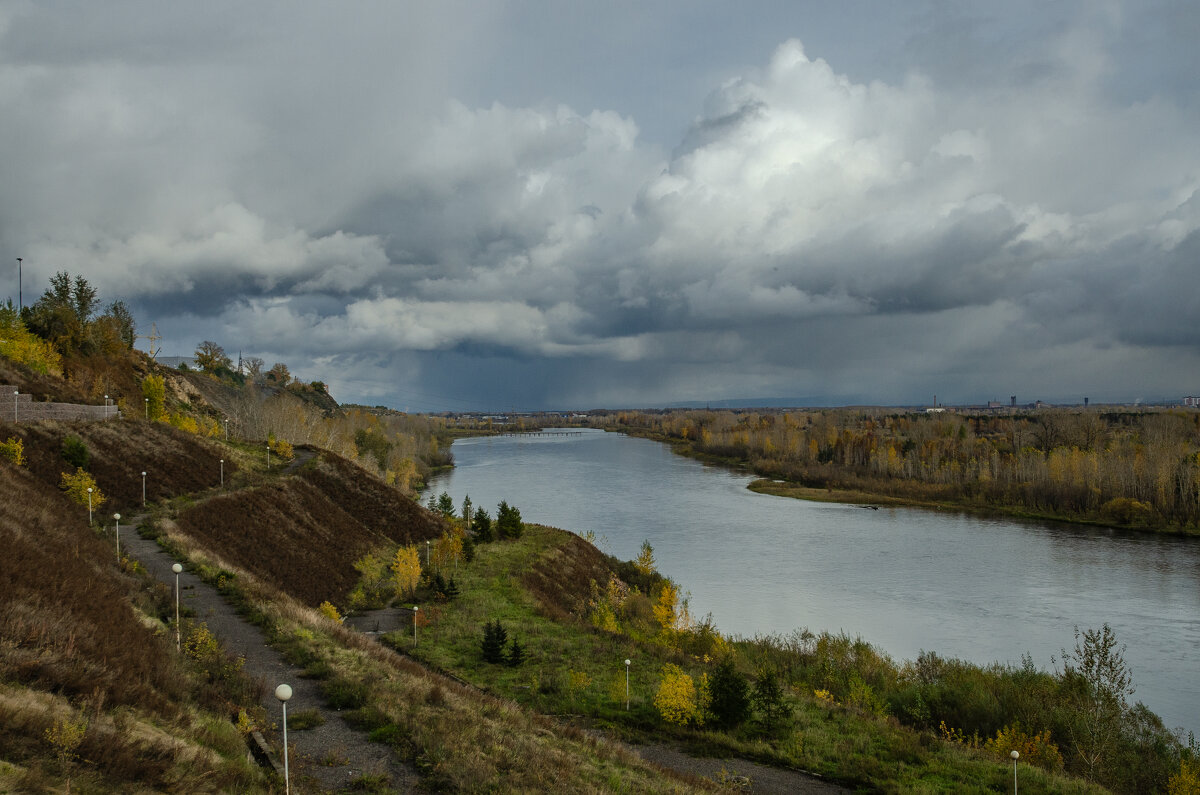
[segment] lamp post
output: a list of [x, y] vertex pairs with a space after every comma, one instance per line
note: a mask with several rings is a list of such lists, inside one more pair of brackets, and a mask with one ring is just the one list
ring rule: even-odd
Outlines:
[[17, 257], [19, 277], [19, 309], [23, 309], [23, 258]]
[[146, 504], [146, 478], [147, 474], [146, 470], [141, 472], [142, 484], [142, 504], [144, 508]]
[[419, 610], [419, 606], [414, 605], [413, 610], [413, 635], [414, 647], [417, 642], [417, 622]]
[[177, 647], [177, 654], [181, 649], [181, 636], [179, 610], [179, 602], [180, 584], [179, 577], [183, 569], [182, 565], [178, 563], [174, 563], [171, 568], [175, 575], [175, 616]]
[[287, 684], [280, 684], [275, 690], [275, 696], [281, 702], [283, 718], [283, 743], [285, 778], [285, 795], [290, 795], [290, 781], [288, 765], [287, 719], [286, 704], [293, 694], [292, 688]]
[[144, 398], [145, 415], [145, 419], [148, 421], [149, 417], [148, 416], [148, 408], [149, 400], [148, 398]]
[[13, 393], [14, 395], [14, 423], [18, 422], [18, 402], [19, 390], [15, 389]]
[[630, 671], [631, 659], [625, 659], [626, 675], [626, 704], [625, 706], [627, 711], [629, 710], [630, 698]]
[[223, 487], [224, 480], [223, 475], [223, 466], [224, 462], [223, 457], [220, 461], [220, 485]]
[[109, 395], [105, 394], [104, 396], [105, 406], [105, 419], [107, 420], [109, 416]]
[[270, 452], [271, 452], [269, 443], [267, 443], [266, 448], [266, 455], [267, 469], [270, 470]]
[[1017, 761], [1020, 755], [1017, 750], [1013, 750], [1010, 754], [1013, 761], [1013, 780], [1014, 790], [1013, 788], [1014, 795], [1017, 795], [1017, 789], [1018, 785], [1017, 776]]
[[119, 521], [121, 517], [120, 513], [114, 513], [116, 545], [117, 560], [120, 561], [120, 551], [119, 528]]
[[427, 538], [427, 551], [425, 563], [428, 569], [430, 558], [430, 546], [431, 542]]
[[89, 521], [89, 527], [92, 523], [93, 518], [92, 513], [93, 513], [92, 506], [92, 498], [93, 488], [88, 486], [87, 490], [88, 499]]
[[229, 420], [227, 416], [224, 420], [225, 437], [225, 441], [228, 441], [228, 426]]

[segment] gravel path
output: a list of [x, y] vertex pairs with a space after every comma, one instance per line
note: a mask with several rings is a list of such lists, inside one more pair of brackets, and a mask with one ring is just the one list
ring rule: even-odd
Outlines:
[[727, 758], [697, 758], [665, 745], [632, 745], [631, 749], [647, 760], [667, 768], [707, 778], [725, 784], [734, 792], [754, 793], [758, 795], [838, 795], [850, 793], [850, 790], [802, 772], [763, 765], [743, 759]]
[[[316, 682], [301, 677], [299, 671], [268, 645], [261, 630], [238, 616], [216, 591], [186, 570], [180, 577], [180, 609], [190, 608], [195, 618], [204, 621], [229, 652], [245, 659], [244, 670], [264, 685], [262, 704], [275, 723], [280, 723], [281, 708], [274, 696], [275, 685], [286, 682], [293, 688], [293, 696], [288, 703], [289, 716], [303, 710], [319, 710], [326, 719], [323, 725], [303, 731], [289, 730], [289, 767], [293, 794], [340, 791], [362, 776], [386, 776], [394, 792], [416, 792], [419, 784], [417, 773], [398, 758], [389, 745], [370, 742], [365, 734], [349, 727], [337, 712], [324, 706]], [[121, 538], [123, 551], [143, 564], [151, 575], [174, 589], [174, 574], [170, 568], [176, 561], [153, 541], [127, 529]], [[283, 747], [278, 729], [263, 733], [277, 750]], [[136, 516], [132, 520], [134, 528], [141, 519]]]
[[[294, 691], [288, 706], [289, 714], [316, 709], [326, 718], [323, 725], [303, 731], [289, 730], [289, 765], [293, 793], [312, 793], [344, 790], [361, 776], [386, 777], [393, 792], [418, 792], [419, 776], [384, 744], [370, 742], [365, 734], [349, 727], [337, 711], [324, 706], [316, 682], [300, 677], [300, 670], [286, 662], [281, 655], [268, 645], [261, 630], [240, 617], [213, 588], [186, 570], [179, 576], [181, 609], [190, 609], [195, 619], [204, 621], [229, 652], [244, 659], [244, 670], [263, 685], [262, 705], [277, 724], [282, 709], [273, 694], [277, 684], [287, 682]], [[802, 795], [829, 795], [851, 791], [803, 773], [762, 765], [742, 759], [694, 758], [665, 745], [629, 746], [642, 757], [665, 768], [721, 781], [723, 773], [732, 790], [767, 795], [792, 792]], [[140, 562], [153, 577], [173, 588], [175, 575], [170, 568], [176, 561], [153, 540], [143, 538], [130, 528], [122, 534], [121, 545], [126, 554]], [[407, 618], [407, 611], [395, 610], [393, 615], [386, 611], [356, 620], [358, 630], [372, 634], [394, 628]], [[275, 749], [282, 749], [282, 736], [277, 726], [264, 733]], [[141, 517], [132, 517], [132, 528], [141, 522]]]

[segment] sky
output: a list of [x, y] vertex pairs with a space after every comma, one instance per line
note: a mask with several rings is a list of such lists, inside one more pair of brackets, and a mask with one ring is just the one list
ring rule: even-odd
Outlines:
[[204, 339], [327, 384], [336, 399], [413, 411], [489, 411], [634, 407], [771, 398], [821, 405], [958, 403], [1171, 400], [1200, 393], [1200, 5], [1193, 2], [922, 2], [464, 2], [0, 2], [0, 256], [0, 294], [33, 302], [57, 270], [86, 276], [104, 300], [124, 299], [145, 335], [156, 323], [164, 355], [189, 355]]

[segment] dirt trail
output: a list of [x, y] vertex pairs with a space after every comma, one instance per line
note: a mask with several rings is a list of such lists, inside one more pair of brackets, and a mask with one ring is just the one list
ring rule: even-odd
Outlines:
[[[386, 776], [394, 792], [416, 792], [419, 782], [416, 772], [398, 758], [389, 745], [370, 742], [365, 734], [349, 727], [337, 711], [325, 707], [318, 690], [318, 683], [301, 677], [299, 669], [286, 662], [278, 652], [268, 646], [261, 630], [239, 617], [214, 589], [186, 570], [180, 577], [180, 604], [182, 609], [190, 609], [197, 620], [203, 620], [230, 653], [245, 658], [244, 671], [264, 684], [262, 704], [275, 724], [280, 724], [281, 708], [273, 694], [277, 684], [286, 683], [293, 688], [293, 696], [288, 703], [289, 716], [305, 710], [318, 710], [326, 718], [323, 725], [303, 731], [289, 730], [289, 766], [293, 793], [341, 791], [362, 776]], [[122, 548], [130, 556], [144, 565], [151, 575], [174, 589], [173, 558], [159, 547], [156, 542], [127, 531], [122, 533]], [[282, 749], [281, 732], [274, 726], [264, 733], [277, 751]], [[140, 522], [140, 517], [134, 517], [133, 526]]]

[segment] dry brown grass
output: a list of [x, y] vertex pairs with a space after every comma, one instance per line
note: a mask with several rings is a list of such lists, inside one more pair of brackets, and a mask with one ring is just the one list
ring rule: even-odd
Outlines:
[[176, 788], [174, 783], [199, 778], [186, 791], [216, 791], [258, 781], [258, 774], [245, 768], [240, 761], [241, 749], [224, 748], [237, 763], [219, 758], [192, 738], [199, 723], [227, 724], [225, 716], [206, 715], [196, 706], [204, 701], [226, 708], [220, 692], [202, 686], [178, 660], [172, 646], [146, 617], [166, 609], [166, 600], [156, 601], [157, 591], [118, 567], [111, 543], [86, 526], [86, 517], [60, 491], [31, 472], [0, 461], [0, 589], [5, 601], [0, 617], [0, 681], [5, 682], [0, 700], [0, 757], [23, 767], [17, 790], [38, 792], [42, 786], [56, 788], [64, 773], [54, 761], [44, 733], [58, 715], [85, 710], [90, 726], [78, 750], [81, 773], [95, 791], [130, 791], [144, 785], [160, 792]]
[[23, 439], [28, 470], [46, 483], [57, 484], [63, 471], [73, 471], [61, 456], [62, 440], [71, 434], [83, 440], [92, 456], [88, 469], [109, 501], [105, 508], [106, 515], [116, 512], [128, 513], [141, 506], [142, 488], [141, 471], [147, 471], [146, 488], [149, 502], [212, 488], [220, 483], [220, 459], [225, 458], [225, 476], [228, 483], [237, 468], [225, 447], [162, 423], [149, 423], [133, 420], [107, 422], [49, 421], [27, 424], [0, 424], [0, 437], [16, 436]]
[[327, 600], [341, 605], [359, 577], [352, 563], [369, 551], [389, 543], [405, 543], [438, 537], [443, 531], [441, 521], [399, 492], [334, 454], [321, 452], [319, 459], [296, 474], [263, 481], [260, 485], [216, 496], [180, 512], [176, 520], [179, 530], [205, 549], [218, 550], [221, 558], [310, 606]]

